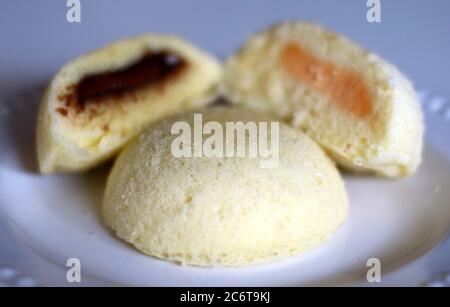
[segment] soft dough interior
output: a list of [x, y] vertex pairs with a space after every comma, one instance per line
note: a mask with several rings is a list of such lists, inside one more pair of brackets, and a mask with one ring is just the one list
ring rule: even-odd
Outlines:
[[221, 76], [221, 66], [211, 57], [187, 43], [177, 38], [165, 36], [146, 35], [113, 44], [79, 58], [63, 67], [53, 80], [48, 89], [42, 105], [38, 130], [38, 148], [42, 172], [81, 170], [91, 167], [113, 155], [141, 131], [148, 124], [168, 115], [202, 106], [207, 102]]
[[342, 165], [354, 170], [375, 172], [392, 177], [406, 175], [413, 172], [420, 161], [422, 130], [421, 115], [411, 83], [392, 66], [381, 59], [344, 38], [313, 24], [299, 23], [278, 25], [252, 38], [226, 65], [224, 93], [231, 101], [249, 106], [275, 115], [307, 133], [320, 144]]

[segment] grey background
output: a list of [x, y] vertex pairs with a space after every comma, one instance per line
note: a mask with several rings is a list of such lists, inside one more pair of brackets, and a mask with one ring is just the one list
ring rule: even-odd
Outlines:
[[382, 0], [382, 23], [370, 24], [366, 21], [366, 0], [239, 0], [168, 0], [162, 1], [128, 0], [82, 0], [82, 22], [70, 24], [66, 20], [66, 0], [0, 0], [0, 89], [2, 93], [15, 92], [45, 85], [58, 68], [72, 58], [117, 39], [145, 32], [173, 33], [183, 36], [220, 57], [228, 55], [240, 45], [250, 34], [278, 21], [289, 19], [298, 19], [316, 21], [348, 36], [362, 45], [372, 49], [400, 67], [417, 85], [445, 95], [450, 94], [448, 83], [450, 67], [450, 0]]

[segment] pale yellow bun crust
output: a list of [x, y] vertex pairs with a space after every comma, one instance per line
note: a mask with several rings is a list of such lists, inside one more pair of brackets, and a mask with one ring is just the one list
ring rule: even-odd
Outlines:
[[[323, 243], [334, 233], [347, 217], [348, 204], [343, 182], [333, 163], [315, 143], [302, 133], [284, 124], [280, 124], [280, 158], [278, 166], [270, 169], [260, 168], [260, 158], [175, 158], [171, 153], [171, 144], [176, 136], [170, 133], [172, 124], [177, 121], [186, 121], [192, 125], [193, 115], [188, 113], [178, 117], [168, 119], [153, 125], [124, 150], [118, 158], [108, 181], [104, 199], [103, 210], [105, 222], [119, 237], [128, 242], [144, 253], [159, 258], [197, 266], [236, 266], [268, 261], [310, 249]], [[209, 108], [203, 112], [203, 122], [216, 121], [223, 125], [228, 121], [267, 121], [267, 117], [237, 108]]]
[[297, 128], [305, 132], [316, 141], [340, 164], [351, 170], [372, 172], [389, 177], [400, 177], [413, 174], [421, 162], [423, 135], [424, 128], [421, 110], [414, 90], [409, 80], [391, 64], [347, 39], [315, 24], [298, 22], [279, 24], [253, 37], [242, 47], [240, 51], [229, 59], [225, 68], [225, 80], [222, 91], [232, 102], [275, 115]]
[[[61, 171], [82, 171], [93, 167], [113, 156], [148, 124], [166, 116], [205, 105], [221, 78], [221, 66], [214, 58], [183, 40], [173, 36], [157, 35], [145, 35], [117, 42], [83, 56], [65, 65], [52, 80], [43, 99], [39, 113], [37, 133], [37, 147], [40, 170], [43, 174]], [[90, 75], [119, 71], [132, 65], [147, 53], [161, 51], [174, 53], [187, 63], [187, 68], [161, 86], [148, 86], [135, 92], [104, 103], [91, 103], [82, 110], [71, 107], [64, 100], [73, 85]]]

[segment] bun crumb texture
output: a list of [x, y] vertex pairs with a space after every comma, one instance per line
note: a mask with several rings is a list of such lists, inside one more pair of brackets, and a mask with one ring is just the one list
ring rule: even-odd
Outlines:
[[[167, 119], [153, 125], [147, 130], [119, 156], [108, 180], [103, 207], [106, 224], [114, 230], [120, 238], [132, 244], [139, 250], [148, 255], [185, 264], [200, 266], [236, 266], [262, 262], [295, 254], [315, 247], [326, 241], [346, 219], [348, 207], [347, 198], [343, 182], [333, 163], [316, 144], [305, 135], [283, 124], [280, 127], [280, 157], [278, 166], [270, 169], [260, 168], [260, 158], [175, 158], [171, 153], [171, 143], [177, 135], [170, 134], [172, 123], [183, 120], [193, 125], [193, 113], [186, 113], [175, 118]], [[203, 111], [203, 122], [216, 121], [223, 125], [228, 121], [267, 121], [267, 116], [238, 108], [213, 107]]]

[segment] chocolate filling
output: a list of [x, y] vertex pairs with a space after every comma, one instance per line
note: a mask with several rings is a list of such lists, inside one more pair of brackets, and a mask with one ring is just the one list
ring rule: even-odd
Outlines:
[[187, 62], [181, 57], [169, 51], [160, 51], [156, 52], [148, 52], [137, 62], [127, 67], [114, 71], [90, 75], [86, 76], [77, 84], [68, 88], [68, 94], [60, 96], [60, 100], [65, 100], [67, 106], [75, 106], [78, 112], [83, 111], [85, 107], [88, 103], [101, 103], [110, 99], [122, 96], [122, 95], [136, 91], [147, 86], [161, 86], [169, 79], [177, 75], [187, 67]]

